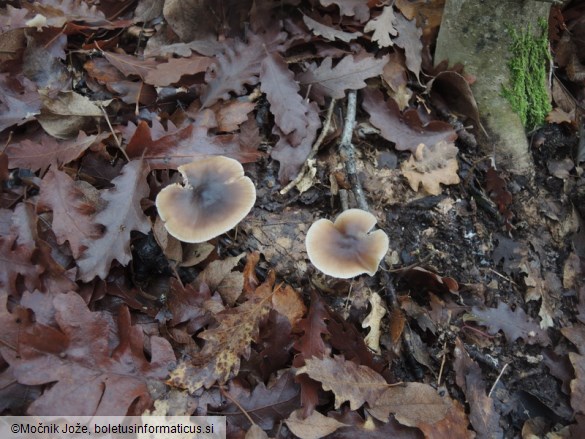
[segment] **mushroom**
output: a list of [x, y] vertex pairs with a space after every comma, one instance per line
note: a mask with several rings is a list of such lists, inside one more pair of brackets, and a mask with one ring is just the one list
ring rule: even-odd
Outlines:
[[243, 167], [238, 161], [224, 156], [211, 156], [177, 167], [183, 178], [183, 185], [176, 183], [168, 186], [161, 190], [156, 198], [156, 204], [160, 217], [165, 223], [165, 227], [170, 234], [181, 241], [192, 243], [197, 243], [207, 241], [231, 229], [241, 221], [250, 211], [256, 201], [256, 193], [254, 185], [250, 179], [244, 175]]
[[350, 278], [365, 273], [372, 276], [376, 273], [379, 264], [389, 248], [389, 239], [385, 232], [381, 230], [370, 232], [378, 220], [369, 212], [359, 209], [350, 209], [341, 213], [334, 222], [326, 219], [321, 219], [312, 224], [307, 233], [306, 240], [306, 247], [309, 258], [314, 266], [327, 275], [339, 278]]

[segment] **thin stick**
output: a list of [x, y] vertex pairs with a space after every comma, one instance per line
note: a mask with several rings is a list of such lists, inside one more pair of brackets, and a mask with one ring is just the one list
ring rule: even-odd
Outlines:
[[332, 99], [327, 112], [325, 121], [321, 132], [319, 136], [313, 145], [310, 153], [309, 154], [296, 178], [287, 184], [280, 192], [281, 195], [285, 195], [301, 181], [309, 169], [309, 160], [312, 160], [316, 155], [320, 147], [326, 136], [329, 132], [331, 124], [332, 116], [335, 105], [336, 100]]
[[349, 200], [347, 190], [343, 189], [340, 189], [339, 192], [341, 207], [343, 211], [348, 210], [349, 206]]
[[219, 388], [220, 388], [220, 392], [228, 399], [235, 404], [242, 413], [249, 421], [252, 425], [256, 425], [256, 424], [245, 409], [240, 405], [238, 401], [237, 401], [225, 390], [223, 386], [220, 385]]
[[111, 124], [107, 113], [105, 109], [102, 105], [99, 105], [99, 107], [102, 111], [104, 115], [109, 128], [113, 136], [115, 141], [118, 148], [122, 153], [127, 161], [131, 161], [126, 152], [122, 147], [121, 142], [117, 136]]
[[503, 374], [507, 367], [508, 367], [509, 363], [506, 363], [502, 368], [499, 374], [491, 388], [488, 394], [488, 398], [491, 397], [492, 392], [494, 391], [495, 387], [501, 378]]
[[446, 361], [446, 354], [445, 350], [446, 344], [445, 342], [443, 346], [443, 351], [442, 360], [438, 377], [437, 382], [437, 386], [440, 386], [441, 384], [442, 375], [444, 370], [444, 368]]
[[348, 98], [347, 113], [345, 119], [343, 132], [339, 148], [340, 154], [345, 164], [346, 172], [359, 208], [366, 211], [370, 211], [364, 194], [362, 186], [357, 174], [357, 170], [355, 160], [355, 149], [352, 143], [352, 138], [356, 115], [357, 92], [351, 89], [348, 93]]

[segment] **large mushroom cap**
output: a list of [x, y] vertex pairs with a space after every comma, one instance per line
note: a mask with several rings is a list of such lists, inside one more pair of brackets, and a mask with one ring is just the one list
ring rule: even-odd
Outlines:
[[170, 234], [181, 241], [195, 243], [207, 241], [231, 229], [241, 221], [249, 212], [255, 203], [256, 193], [254, 185], [250, 179], [244, 175], [243, 167], [238, 161], [224, 156], [212, 156], [178, 167], [178, 171], [182, 174], [184, 186], [180, 184], [172, 184], [161, 190], [156, 199], [156, 204], [160, 217], [165, 223], [165, 227]]
[[339, 278], [350, 278], [365, 273], [373, 276], [377, 270], [380, 262], [388, 250], [390, 241], [384, 231], [378, 230], [369, 233], [376, 223], [376, 217], [369, 212], [359, 209], [349, 209], [340, 214], [333, 223], [326, 219], [319, 220], [312, 224], [307, 233], [306, 240], [306, 247], [309, 258], [314, 266], [325, 274]]

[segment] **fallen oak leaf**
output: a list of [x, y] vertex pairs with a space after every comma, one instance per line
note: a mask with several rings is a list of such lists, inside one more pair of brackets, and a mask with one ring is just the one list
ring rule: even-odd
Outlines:
[[380, 130], [381, 136], [395, 144], [397, 149], [401, 151], [408, 150], [415, 153], [419, 145], [423, 144], [428, 147], [435, 145], [441, 141], [452, 142], [457, 138], [457, 134], [448, 123], [436, 120], [423, 124], [415, 109], [410, 109], [401, 114], [397, 103], [391, 98], [385, 101], [382, 92], [376, 89], [365, 89], [362, 107], [370, 114], [370, 123]]
[[340, 428], [349, 426], [333, 418], [327, 417], [315, 411], [309, 416], [303, 419], [302, 415], [303, 409], [297, 409], [284, 421], [292, 433], [302, 439], [317, 439], [322, 438], [334, 432]]
[[271, 53], [274, 47], [285, 41], [286, 36], [284, 32], [267, 36], [266, 40], [250, 32], [247, 43], [237, 40], [230, 44], [225, 44], [225, 52], [216, 56], [216, 68], [207, 70], [206, 78], [208, 85], [201, 98], [202, 108], [208, 108], [220, 99], [228, 101], [230, 92], [240, 95], [245, 92], [245, 85], [254, 85], [258, 83], [261, 64], [267, 53]]
[[153, 402], [147, 386], [148, 379], [163, 380], [168, 372], [168, 365], [175, 361], [174, 353], [168, 341], [160, 337], [150, 337], [150, 361], [146, 359], [144, 351], [144, 335], [141, 327], [131, 326], [129, 310], [121, 306], [116, 326], [103, 312], [91, 312], [83, 300], [76, 292], [55, 295], [53, 303], [59, 336], [49, 349], [35, 341], [35, 337], [20, 343], [18, 353], [5, 347], [0, 348], [2, 355], [14, 369], [16, 378], [23, 384], [32, 385], [56, 383], [30, 405], [27, 413], [33, 415], [58, 415], [64, 413], [81, 416], [125, 415], [132, 404], [139, 414]]
[[40, 195], [37, 205], [38, 210], [49, 209], [53, 211], [52, 229], [55, 234], [58, 244], [62, 245], [68, 240], [74, 258], [79, 258], [85, 247], [85, 243], [97, 234], [93, 219], [99, 199], [99, 193], [94, 187], [83, 181], [74, 181], [64, 172], [52, 168], [44, 175], [40, 188]]
[[102, 133], [98, 135], [86, 135], [84, 131], [79, 131], [76, 139], [63, 140], [59, 140], [47, 134], [43, 133], [36, 139], [24, 139], [19, 142], [9, 144], [6, 148], [6, 153], [8, 156], [10, 168], [20, 168], [29, 169], [33, 171], [41, 170], [42, 175], [50, 165], [58, 167], [77, 159], [90, 147], [108, 137], [110, 133]]
[[270, 104], [270, 111], [274, 116], [275, 122], [286, 137], [295, 131], [304, 133], [309, 124], [308, 117], [309, 115], [305, 108], [303, 100], [299, 94], [300, 88], [298, 84], [294, 81], [294, 75], [288, 68], [288, 66], [280, 54], [276, 53], [272, 53], [265, 57], [261, 65], [260, 75], [261, 83], [261, 91], [266, 94], [266, 98]]
[[355, 32], [351, 33], [338, 30], [321, 23], [303, 14], [303, 21], [308, 28], [312, 31], [314, 35], [321, 36], [326, 39], [330, 41], [334, 41], [336, 39], [347, 43], [363, 35], [361, 32]]
[[415, 20], [408, 20], [400, 13], [395, 16], [394, 23], [398, 32], [398, 36], [394, 40], [395, 44], [405, 50], [406, 66], [418, 79], [420, 73], [422, 61], [422, 53], [423, 45], [421, 40], [422, 30], [417, 25]]
[[98, 238], [86, 240], [83, 243], [87, 248], [77, 262], [79, 269], [79, 278], [85, 282], [89, 282], [96, 276], [106, 279], [111, 263], [115, 259], [125, 266], [131, 259], [130, 242], [130, 232], [136, 230], [147, 234], [151, 228], [150, 222], [142, 210], [140, 203], [141, 199], [148, 197], [149, 188], [146, 182], [146, 176], [148, 170], [143, 161], [129, 161], [124, 167], [120, 175], [112, 180], [113, 188], [101, 191], [101, 198], [107, 203], [106, 207], [95, 215], [94, 222], [104, 227], [103, 235]]
[[5, 294], [17, 295], [17, 280], [22, 276], [28, 290], [32, 291], [40, 286], [39, 274], [43, 271], [41, 267], [32, 263], [31, 259], [35, 250], [26, 245], [18, 245], [16, 241], [16, 236], [11, 235], [7, 236], [0, 236], [0, 301], [5, 301]]
[[141, 59], [135, 56], [121, 53], [103, 52], [104, 57], [115, 67], [127, 77], [132, 75], [137, 76], [143, 80], [147, 77], [149, 73], [155, 70], [160, 63], [153, 59]]
[[205, 72], [213, 63], [212, 58], [197, 55], [193, 55], [188, 58], [172, 58], [165, 63], [157, 64], [154, 70], [149, 70], [144, 78], [144, 82], [159, 87], [168, 86], [179, 82], [182, 76], [190, 75], [194, 75], [198, 73]]
[[421, 423], [433, 424], [443, 419], [449, 410], [450, 405], [432, 386], [422, 383], [412, 382], [385, 388], [380, 396], [374, 401], [370, 405], [368, 412], [377, 419], [383, 422], [387, 422], [390, 414], [394, 414], [399, 423], [407, 426], [416, 427]]
[[[143, 157], [151, 169], [175, 169], [179, 166], [190, 163], [198, 157], [213, 155], [223, 155], [244, 163], [253, 162], [259, 159], [261, 154], [254, 145], [240, 145], [232, 135], [222, 136], [208, 136], [208, 129], [215, 127], [213, 112], [209, 110], [200, 111], [200, 119], [194, 123], [157, 138], [158, 132], [154, 133], [145, 121], [141, 121], [131, 135], [126, 151], [130, 158], [136, 158]], [[212, 122], [205, 119], [213, 116]]]
[[371, 310], [362, 323], [362, 328], [370, 327], [370, 331], [364, 341], [368, 347], [379, 355], [381, 354], [380, 343], [381, 330], [380, 327], [382, 319], [386, 313], [386, 309], [382, 305], [383, 303], [380, 295], [374, 292], [370, 295], [369, 301], [371, 306]]
[[459, 183], [457, 155], [458, 149], [453, 144], [441, 141], [430, 148], [421, 143], [412, 156], [406, 161], [401, 164], [401, 169], [403, 174], [407, 179], [411, 187], [414, 191], [418, 191], [421, 184], [423, 189], [430, 195], [439, 195], [442, 191], [440, 184], [450, 185]]
[[241, 355], [246, 358], [250, 355], [251, 344], [258, 336], [258, 331], [260, 323], [270, 310], [271, 293], [265, 297], [255, 297], [236, 307], [221, 312], [215, 315], [219, 326], [204, 331], [198, 336], [206, 341], [201, 351], [192, 357], [191, 361], [181, 362], [170, 374], [168, 384], [172, 386], [187, 389], [192, 393], [203, 387], [208, 388], [216, 382], [223, 384], [239, 372]]
[[361, 53], [360, 55], [348, 55], [343, 58], [333, 67], [332, 62], [332, 57], [326, 57], [319, 66], [313, 63], [308, 65], [308, 69], [304, 72], [297, 76], [297, 80], [304, 85], [311, 85], [310, 96], [318, 102], [322, 104], [325, 96], [337, 99], [341, 99], [345, 97], [345, 90], [357, 90], [366, 87], [365, 80], [380, 75], [389, 59], [387, 54], [378, 59], [370, 55]]
[[334, 356], [333, 358], [327, 357], [321, 359], [317, 358], [305, 359], [305, 365], [297, 370], [297, 375], [306, 373], [310, 378], [321, 383], [324, 390], [333, 392], [335, 396], [335, 408], [338, 409], [344, 401], [349, 401], [351, 410], [356, 410], [367, 402], [372, 407], [388, 387], [386, 380], [378, 373], [366, 366], [356, 364], [346, 360], [341, 356]]
[[495, 410], [494, 401], [486, 395], [485, 381], [483, 380], [481, 370], [479, 366], [468, 354], [462, 341], [458, 337], [455, 341], [453, 369], [455, 370], [457, 384], [465, 394], [470, 407], [470, 421], [475, 430], [480, 433], [481, 437], [503, 437], [503, 431], [499, 424], [500, 416]]
[[395, 18], [393, 6], [386, 6], [378, 17], [371, 19], [364, 28], [364, 32], [367, 33], [373, 31], [372, 40], [376, 42], [380, 48], [391, 47], [393, 44], [391, 37], [395, 37], [399, 34], [394, 25]]
[[[300, 367], [305, 365], [308, 358], [321, 358], [328, 353], [330, 349], [325, 344], [323, 337], [330, 335], [327, 327], [326, 322], [330, 317], [328, 310], [323, 300], [314, 289], [311, 293], [311, 304], [307, 316], [295, 325], [294, 330], [303, 333], [294, 344], [293, 348], [300, 353], [293, 358], [293, 367]], [[301, 398], [304, 416], [310, 415], [319, 402], [318, 392], [319, 388], [318, 383], [307, 376], [297, 374], [296, 380], [301, 386], [302, 391]]]
[[337, 5], [340, 10], [340, 14], [346, 16], [354, 17], [361, 23], [367, 21], [370, 15], [368, 5], [362, 0], [320, 0], [321, 5], [327, 7], [333, 4]]
[[539, 344], [545, 346], [550, 344], [550, 339], [546, 331], [539, 326], [533, 319], [528, 316], [522, 308], [518, 306], [513, 311], [505, 302], [499, 302], [497, 308], [492, 308], [482, 309], [476, 306], [472, 307], [472, 314], [468, 316], [465, 320], [476, 320], [482, 325], [487, 327], [488, 333], [495, 336], [501, 329], [509, 343], [512, 343], [519, 338], [523, 338], [527, 344]]
[[262, 382], [258, 383], [252, 390], [236, 381], [231, 381], [228, 391], [231, 401], [238, 401], [237, 405], [229, 402], [220, 409], [216, 414], [226, 416], [230, 419], [231, 423], [247, 429], [250, 417], [262, 430], [271, 430], [287, 417], [291, 412], [299, 406], [300, 394], [300, 389], [294, 380], [294, 373], [289, 369], [283, 369], [278, 374], [276, 378], [266, 385]]

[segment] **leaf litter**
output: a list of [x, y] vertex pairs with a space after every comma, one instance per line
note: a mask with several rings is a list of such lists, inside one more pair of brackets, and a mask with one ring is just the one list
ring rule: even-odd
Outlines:
[[[557, 105], [532, 152], [538, 169], [533, 182], [521, 181], [497, 167], [497, 157], [487, 160], [466, 140], [478, 133], [479, 119], [467, 75], [459, 69], [435, 70], [427, 55], [439, 28], [443, 2], [397, 1], [391, 5], [359, 1], [259, 1], [224, 10], [192, 4], [200, 14], [183, 13], [172, 0], [153, 8], [146, 0], [128, 5], [121, 15], [107, 3], [59, 2], [8, 5], [0, 12], [0, 137], [0, 260], [1, 379], [0, 408], [3, 414], [194, 414], [225, 414], [232, 437], [289, 437], [508, 437], [530, 431], [567, 438], [585, 430], [583, 335], [583, 219], [585, 202], [576, 136], [575, 109], [564, 90], [580, 90], [579, 39], [568, 30], [583, 22], [577, 5], [555, 12], [560, 36], [551, 39], [557, 68], [566, 74], [555, 79], [552, 95]], [[177, 181], [176, 168], [206, 155], [225, 155], [243, 163], [257, 190], [257, 204], [237, 228], [200, 247], [174, 240], [164, 231], [153, 201], [162, 188]], [[341, 195], [350, 189], [350, 208], [358, 201], [353, 191], [356, 180], [362, 180], [369, 208], [391, 240], [384, 266], [375, 276], [344, 280], [322, 276], [309, 264], [304, 247], [305, 232], [317, 218], [333, 218], [343, 209]], [[357, 91], [358, 128], [349, 139], [356, 147], [355, 157], [341, 156], [337, 148], [346, 119], [345, 97]], [[280, 193], [283, 186], [296, 178], [310, 156], [312, 173], [301, 192]], [[533, 405], [553, 413], [543, 421]], [[250, 29], [239, 27], [243, 17], [249, 17]], [[35, 62], [49, 53], [54, 63]], [[173, 32], [159, 26], [164, 19]]]

